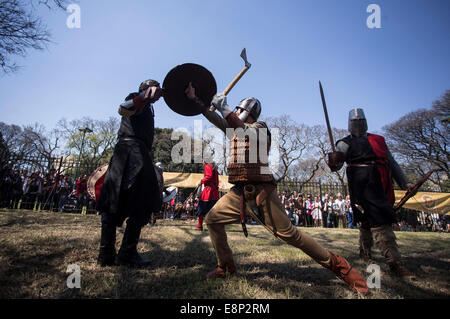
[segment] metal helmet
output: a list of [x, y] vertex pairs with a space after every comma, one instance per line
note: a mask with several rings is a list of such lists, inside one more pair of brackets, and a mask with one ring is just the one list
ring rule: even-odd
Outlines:
[[139, 89], [139, 93], [146, 90], [150, 87], [155, 86], [160, 86], [160, 84], [159, 82], [155, 80], [149, 79], [150, 80], [143, 81], [140, 85], [138, 91]]
[[354, 108], [349, 112], [348, 129], [351, 134], [357, 137], [364, 136], [367, 132], [368, 129], [367, 122], [363, 109], [359, 108]]
[[240, 108], [244, 110], [239, 116], [239, 117], [241, 121], [245, 121], [248, 117], [250, 115], [257, 121], [261, 113], [261, 104], [259, 100], [253, 97], [249, 97], [242, 100], [236, 108], [236, 109]]
[[164, 169], [164, 167], [162, 163], [161, 162], [157, 162], [156, 164], [155, 162], [155, 166], [162, 170]]

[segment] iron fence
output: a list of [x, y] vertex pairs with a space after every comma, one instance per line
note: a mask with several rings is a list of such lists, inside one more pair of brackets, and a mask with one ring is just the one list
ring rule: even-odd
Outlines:
[[[6, 207], [16, 209], [51, 210], [64, 212], [89, 213], [95, 213], [95, 204], [81, 185], [82, 190], [77, 193], [76, 184], [82, 181], [83, 177], [88, 176], [98, 167], [104, 163], [104, 161], [85, 158], [78, 159], [68, 156], [25, 156], [12, 154], [4, 161], [0, 167], [0, 207]], [[290, 195], [295, 189], [299, 194], [323, 197], [327, 193], [331, 196], [335, 196], [340, 192], [344, 198], [349, 193], [347, 184], [333, 183], [309, 182], [283, 180], [278, 183], [278, 192], [285, 191]], [[29, 183], [32, 173], [38, 174], [42, 181], [42, 191], [30, 191], [25, 184]], [[61, 183], [55, 183], [55, 179], [65, 180]], [[87, 177], [83, 182], [87, 182]]]

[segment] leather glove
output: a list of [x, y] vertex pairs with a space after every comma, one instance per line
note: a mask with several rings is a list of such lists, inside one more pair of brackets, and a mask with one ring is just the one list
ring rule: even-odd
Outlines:
[[222, 115], [225, 119], [232, 111], [231, 109], [227, 104], [227, 100], [226, 96], [220, 93], [215, 95], [212, 100], [211, 103]]
[[327, 164], [331, 170], [332, 171], [338, 171], [342, 166], [345, 160], [345, 157], [343, 153], [342, 152], [334, 151], [336, 152], [332, 152], [328, 153], [328, 160]]
[[143, 100], [147, 103], [153, 103], [157, 101], [162, 95], [163, 91], [160, 87], [155, 86], [151, 86], [153, 87], [149, 87], [144, 93], [143, 91]]

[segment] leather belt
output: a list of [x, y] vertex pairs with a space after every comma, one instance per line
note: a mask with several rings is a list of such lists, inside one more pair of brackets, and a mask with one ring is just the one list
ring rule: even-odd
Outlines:
[[133, 142], [137, 142], [142, 145], [148, 150], [150, 150], [149, 149], [147, 145], [142, 139], [135, 137], [119, 137], [118, 139], [118, 143], [123, 142], [131, 141]]
[[376, 165], [378, 164], [374, 161], [367, 161], [369, 162], [354, 163], [350, 163], [349, 166], [362, 167], [367, 167]]

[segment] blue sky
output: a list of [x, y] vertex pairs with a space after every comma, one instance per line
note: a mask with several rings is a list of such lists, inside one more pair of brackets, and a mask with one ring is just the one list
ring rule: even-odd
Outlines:
[[[69, 13], [41, 8], [40, 12], [52, 33], [54, 42], [45, 51], [29, 51], [26, 59], [15, 59], [23, 68], [15, 74], [0, 76], [0, 121], [22, 125], [38, 122], [52, 129], [60, 118], [74, 119], [86, 116], [96, 119], [118, 116], [117, 107], [129, 92], [135, 91], [142, 80], [152, 78], [162, 82], [166, 74], [176, 65], [188, 62], [201, 64], [213, 72], [219, 91], [223, 90], [243, 66], [239, 53], [245, 46], [252, 67], [231, 92], [228, 99], [230, 105], [234, 107], [243, 97], [254, 96], [262, 100], [263, 116], [289, 115], [293, 120], [310, 125], [325, 124], [318, 85], [320, 79], [323, 85], [332, 126], [346, 129], [348, 112], [353, 107], [363, 107], [368, 118], [369, 131], [379, 131], [385, 125], [393, 122], [408, 112], [428, 106], [450, 88], [450, 19], [450, 0], [335, 1], [317, 0], [313, 1], [287, 0], [270, 1], [256, 0], [235, 1], [201, 0], [130, 1], [80, 0], [81, 14], [81, 29], [70, 29], [65, 25]], [[156, 127], [193, 127], [193, 121], [202, 117], [184, 117], [172, 112], [162, 99], [155, 104]], [[366, 26], [367, 6], [373, 2], [381, 7], [381, 29], [370, 29]]]

